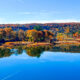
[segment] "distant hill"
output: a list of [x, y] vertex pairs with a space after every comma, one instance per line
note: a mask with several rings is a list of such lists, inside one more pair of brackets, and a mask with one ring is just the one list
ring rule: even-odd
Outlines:
[[0, 24], [0, 28], [10, 27], [14, 30], [18, 30], [21, 29], [25, 31], [26, 30], [33, 29], [35, 27], [33, 26], [39, 25], [43, 27], [41, 28], [48, 30], [53, 30], [51, 31], [56, 32], [57, 29], [59, 32], [63, 32], [67, 29], [65, 28], [69, 28], [70, 32], [74, 33], [80, 30], [80, 23], [48, 23], [42, 24], [38, 23], [40, 24], [36, 23], [31, 23], [33, 24]]

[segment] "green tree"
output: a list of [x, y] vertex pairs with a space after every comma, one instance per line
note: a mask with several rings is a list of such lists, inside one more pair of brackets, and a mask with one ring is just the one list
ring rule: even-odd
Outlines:
[[33, 27], [35, 28], [34, 29], [38, 31], [42, 31], [43, 30], [42, 26], [38, 25]]

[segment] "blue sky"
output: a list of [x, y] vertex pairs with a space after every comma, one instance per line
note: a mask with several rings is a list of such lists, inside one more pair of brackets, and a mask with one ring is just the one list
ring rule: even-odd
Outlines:
[[30, 23], [34, 22], [32, 23], [37, 22], [35, 23], [40, 22], [38, 23], [42, 22], [40, 23], [53, 22], [79, 22], [80, 20], [80, 0], [0, 0], [0, 22], [1, 24], [12, 23]]

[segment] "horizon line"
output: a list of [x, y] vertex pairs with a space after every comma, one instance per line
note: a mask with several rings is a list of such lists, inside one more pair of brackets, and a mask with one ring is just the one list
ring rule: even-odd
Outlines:
[[54, 23], [80, 23], [80, 20], [70, 19], [65, 19], [63, 20], [32, 20], [28, 21], [28, 20], [17, 21], [7, 22], [6, 20], [2, 21], [0, 21], [0, 24], [41, 24]]
[[40, 23], [42, 22], [31, 22], [27, 23], [0, 23], [0, 25], [3, 24], [51, 24], [51, 23], [56, 24], [60, 24], [73, 23], [80, 23], [80, 22], [48, 22], [42, 23], [44, 22]]

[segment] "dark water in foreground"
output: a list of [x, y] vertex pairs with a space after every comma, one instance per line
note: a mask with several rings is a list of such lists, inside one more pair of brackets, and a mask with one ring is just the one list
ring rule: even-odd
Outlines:
[[[27, 52], [24, 50], [20, 51], [22, 52], [18, 54], [17, 50], [16, 49], [11, 51], [15, 53], [12, 54], [7, 51], [5, 51], [5, 55], [1, 54], [4, 56], [1, 56], [0, 61], [0, 80], [80, 80], [80, 53], [66, 52], [67, 53], [63, 52], [49, 51], [42, 51], [42, 52], [37, 54], [36, 51], [34, 54], [33, 50], [31, 54], [30, 54], [28, 49]], [[39, 49], [38, 52], [40, 52]], [[7, 54], [8, 53], [10, 54]], [[36, 56], [38, 57], [35, 57]]]

